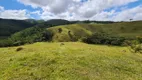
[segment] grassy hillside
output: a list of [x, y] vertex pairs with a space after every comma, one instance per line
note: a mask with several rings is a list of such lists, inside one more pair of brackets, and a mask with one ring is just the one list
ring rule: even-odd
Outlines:
[[[48, 27], [48, 31], [52, 32], [54, 34], [53, 39], [53, 41], [68, 41], [77, 40], [88, 36], [93, 34], [95, 32], [105, 32], [112, 35], [116, 36], [117, 35], [127, 37], [131, 37], [142, 36], [142, 21], [137, 21], [133, 22], [122, 22], [118, 23], [102, 24], [98, 24], [94, 23], [84, 24], [83, 23], [77, 24], [65, 25], [49, 28]], [[62, 29], [62, 32], [59, 32], [59, 28]]]
[[141, 76], [142, 70], [142, 55], [140, 54], [135, 53], [135, 54], [130, 52], [128, 48], [124, 47], [107, 46], [95, 45], [90, 45], [82, 43], [75, 43], [69, 42], [71, 43], [63, 43], [66, 44], [61, 46], [61, 43], [37, 43], [30, 45], [20, 46], [24, 48], [23, 50], [17, 52], [16, 49], [19, 47], [0, 48], [0, 80], [141, 80], [142, 78], [142, 74]]

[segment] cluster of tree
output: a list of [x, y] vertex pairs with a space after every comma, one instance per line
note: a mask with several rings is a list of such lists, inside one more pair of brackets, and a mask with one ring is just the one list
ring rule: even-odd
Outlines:
[[135, 53], [140, 52], [138, 53], [142, 53], [142, 37], [133, 38], [129, 38], [117, 36], [113, 36], [109, 34], [105, 33], [101, 32], [103, 33], [95, 33], [91, 36], [87, 38], [85, 38], [84, 37], [83, 42], [90, 44], [100, 44], [109, 45], [124, 46], [129, 46], [130, 47], [130, 51], [134, 52]]
[[0, 41], [0, 47], [6, 47], [13, 46], [17, 46], [25, 44], [30, 44], [36, 42], [46, 41], [50, 41], [52, 37], [52, 33], [48, 32], [45, 28], [35, 27], [30, 27], [32, 28], [28, 28], [24, 30], [17, 33], [16, 33], [7, 39], [3, 40]]
[[93, 21], [89, 20], [85, 20], [83, 21], [72, 21], [69, 23], [99, 23], [104, 24], [115, 23], [112, 21]]
[[133, 40], [130, 38], [123, 37], [117, 36], [113, 36], [110, 34], [109, 34], [102, 32], [98, 32], [96, 33], [95, 33], [91, 36], [84, 39], [83, 38], [83, 42], [91, 44], [100, 44], [111, 45], [115, 45], [119, 46], [123, 45], [126, 40]]

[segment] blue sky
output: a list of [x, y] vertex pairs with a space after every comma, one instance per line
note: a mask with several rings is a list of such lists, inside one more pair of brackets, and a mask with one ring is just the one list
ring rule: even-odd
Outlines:
[[[56, 18], [60, 18], [74, 20], [74, 19], [81, 20], [87, 19], [100, 20], [123, 20], [123, 19], [115, 19], [118, 17], [122, 15], [123, 16], [125, 16], [127, 10], [128, 11], [131, 13], [127, 13], [130, 14], [135, 14], [135, 16], [136, 20], [141, 20], [142, 6], [142, 0], [106, 0], [99, 0], [101, 1], [93, 0], [61, 0], [57, 0], [58, 2], [50, 0], [0, 0], [0, 7], [2, 7], [5, 9], [2, 11], [0, 11], [0, 17], [3, 18], [8, 18], [19, 19], [20, 19], [21, 16], [21, 19], [31, 18], [38, 19], [44, 19], [46, 20]], [[8, 15], [8, 12], [11, 12], [8, 17], [5, 16], [4, 13]], [[132, 15], [130, 15], [126, 17], [132, 17]], [[20, 14], [19, 18], [17, 17], [16, 16]], [[139, 17], [141, 18], [137, 19], [137, 16]], [[138, 9], [138, 11], [133, 9]], [[11, 15], [14, 15], [13, 18]], [[107, 17], [110, 16], [112, 17]], [[124, 1], [124, 3], [122, 2]], [[131, 10], [132, 12], [130, 12]], [[15, 10], [17, 11], [14, 11]], [[17, 13], [19, 14], [16, 14]], [[73, 16], [70, 16], [71, 15]], [[15, 18], [14, 17], [15, 16]]]
[[6, 9], [9, 10], [7, 9], [15, 10], [26, 9], [30, 11], [33, 11], [37, 9], [35, 9], [30, 6], [25, 6], [25, 5], [20, 3], [16, 0], [0, 0], [0, 6], [2, 6]]

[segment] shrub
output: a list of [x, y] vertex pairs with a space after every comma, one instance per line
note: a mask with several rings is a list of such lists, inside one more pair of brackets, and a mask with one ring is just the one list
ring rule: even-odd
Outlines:
[[62, 33], [63, 30], [61, 29], [63, 28], [59, 28], [58, 31], [60, 33]]
[[119, 29], [123, 30], [126, 28], [122, 27]]
[[134, 45], [134, 44], [130, 46], [132, 52], [139, 53], [137, 52], [142, 53], [142, 44], [140, 44]]
[[142, 36], [137, 36], [137, 40], [141, 43], [142, 43]]
[[25, 48], [20, 47], [16, 49], [16, 51], [20, 51], [24, 49]]
[[139, 53], [137, 52], [142, 53], [142, 43], [141, 43], [137, 40], [132, 40], [130, 46], [129, 44], [130, 48], [130, 51], [135, 53]]
[[132, 44], [130, 40], [125, 40], [122, 45], [125, 46], [130, 46]]

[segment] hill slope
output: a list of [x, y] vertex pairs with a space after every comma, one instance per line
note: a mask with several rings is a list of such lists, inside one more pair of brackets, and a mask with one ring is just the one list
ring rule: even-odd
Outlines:
[[[136, 21], [134, 22], [122, 22], [118, 23], [104, 24], [95, 24], [97, 23], [83, 24], [84, 23], [80, 24], [76, 24], [66, 25], [58, 26], [50, 28], [47, 28], [48, 31], [52, 32], [54, 36], [53, 37], [53, 41], [72, 41], [76, 40], [75, 41], [82, 38], [86, 37], [93, 34], [95, 32], [105, 32], [115, 36], [117, 35], [127, 37], [131, 37], [142, 36], [142, 21]], [[61, 32], [59, 30], [60, 28]]]
[[34, 43], [36, 44], [22, 46], [24, 49], [18, 52], [16, 52], [17, 47], [4, 48], [0, 48], [0, 79], [3, 80], [141, 80], [142, 78], [141, 74], [142, 72], [141, 67], [142, 69], [142, 55], [140, 54], [135, 54], [130, 52], [128, 48], [124, 47], [107, 46], [95, 45], [90, 45], [82, 43], [63, 43], [66, 45], [59, 45], [62, 43]]

